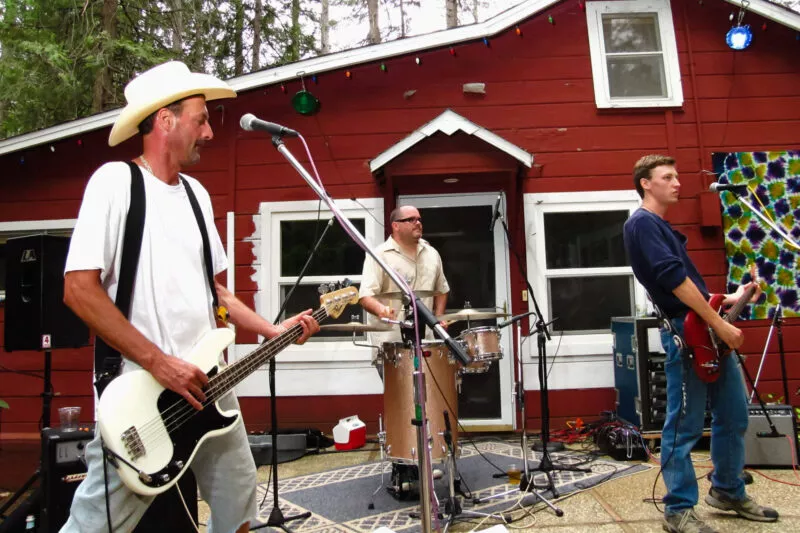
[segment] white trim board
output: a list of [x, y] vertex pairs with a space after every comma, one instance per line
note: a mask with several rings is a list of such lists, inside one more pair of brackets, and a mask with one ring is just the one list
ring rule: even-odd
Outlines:
[[[493, 36], [556, 4], [560, 0], [527, 0], [481, 23], [461, 27], [326, 55], [252, 73], [228, 80], [232, 88], [239, 92], [296, 79], [299, 71], [308, 76], [347, 67], [381, 60], [430, 49], [452, 45]], [[0, 141], [0, 155], [17, 151], [98, 129], [113, 124], [122, 109], [117, 109]], [[800, 15], [765, 0], [750, 0], [747, 10], [800, 32]], [[724, 0], [737, 7], [741, 7], [741, 2], [734, 0]]]
[[399, 142], [380, 154], [370, 162], [370, 170], [374, 173], [379, 170], [389, 162], [421, 141], [439, 132], [450, 136], [459, 131], [478, 138], [516, 159], [529, 168], [533, 165], [533, 155], [496, 134], [472, 122], [454, 111], [447, 109], [436, 118], [419, 128]]

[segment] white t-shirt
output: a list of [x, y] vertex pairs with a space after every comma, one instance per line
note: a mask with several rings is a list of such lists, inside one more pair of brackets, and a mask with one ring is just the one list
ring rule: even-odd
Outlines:
[[[146, 337], [166, 353], [178, 356], [186, 354], [202, 334], [215, 327], [212, 306], [212, 298], [204, 266], [202, 238], [183, 183], [171, 187], [142, 168], [145, 186], [146, 208], [145, 222], [131, 305], [130, 322]], [[80, 270], [100, 270], [101, 283], [113, 302], [116, 296], [126, 220], [130, 199], [130, 167], [122, 161], [103, 164], [88, 181], [66, 262], [65, 272]], [[196, 197], [204, 217], [209, 237], [214, 275], [227, 269], [227, 259], [215, 225], [209, 193], [196, 179], [184, 175]], [[126, 360], [126, 371], [137, 366]]]

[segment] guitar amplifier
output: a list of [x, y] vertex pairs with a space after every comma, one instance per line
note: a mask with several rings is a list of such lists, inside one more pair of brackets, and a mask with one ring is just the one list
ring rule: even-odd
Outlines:
[[[56, 428], [45, 428], [42, 433], [42, 453], [41, 478], [42, 494], [39, 531], [46, 533], [57, 533], [67, 520], [75, 491], [80, 483], [85, 477], [87, 470], [84, 460], [85, 447], [94, 437], [94, 428], [90, 426], [82, 426], [76, 431], [66, 431]], [[134, 531], [138, 533], [192, 533], [196, 531], [187, 514], [175, 487], [157, 496]], [[177, 483], [195, 524], [198, 516], [197, 489], [195, 478], [190, 468]]]
[[68, 518], [74, 493], [86, 474], [86, 466], [83, 461], [86, 446], [94, 437], [94, 428], [89, 426], [81, 426], [77, 431], [66, 431], [56, 428], [45, 428], [42, 433], [41, 482], [42, 491], [39, 530], [48, 533], [59, 531]]
[[796, 425], [792, 407], [787, 405], [766, 405], [767, 412], [781, 437], [768, 437], [763, 435], [771, 433], [771, 429], [762, 409], [759, 404], [750, 404], [748, 408], [749, 414], [749, 421], [748, 428], [745, 434], [745, 466], [779, 466], [792, 467], [797, 446]]

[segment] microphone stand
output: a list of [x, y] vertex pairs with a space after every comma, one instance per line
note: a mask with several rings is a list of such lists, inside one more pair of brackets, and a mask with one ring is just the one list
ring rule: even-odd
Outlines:
[[[530, 478], [530, 472], [528, 462], [528, 442], [526, 428], [526, 409], [524, 391], [522, 356], [517, 358], [517, 378], [514, 396], [515, 402], [520, 412], [522, 427], [521, 443], [523, 462], [523, 471], [520, 477], [519, 487], [483, 498], [472, 500], [477, 504], [517, 492], [525, 492], [535, 496], [544, 503], [559, 517], [563, 516], [563, 510], [552, 503], [534, 490], [529, 490], [534, 486]], [[535, 312], [529, 312], [516, 316], [498, 326], [500, 328], [515, 322], [516, 341], [517, 353], [521, 355], [522, 342], [521, 319]]]
[[[285, 517], [279, 507], [278, 496], [277, 426], [276, 385], [275, 386], [276, 365], [275, 358], [271, 357], [269, 363], [269, 382], [270, 396], [272, 453], [271, 454], [271, 472], [273, 484], [273, 507], [267, 522], [253, 527], [250, 531], [268, 527], [278, 527], [287, 533], [292, 533], [284, 524], [290, 521], [309, 518], [312, 512], [307, 512]], [[284, 312], [291, 297], [303, 278], [307, 269], [328, 231], [332, 226], [334, 218], [331, 217], [313, 248], [299, 274], [295, 283], [283, 301], [273, 323], [277, 323]]]
[[[414, 320], [416, 327], [426, 323], [466, 367], [472, 360], [461, 346], [452, 339], [433, 314], [422, 302], [399, 274], [390, 267], [368, 244], [356, 227], [344, 215], [322, 186], [307, 172], [286, 147], [280, 135], [273, 135], [271, 142], [334, 214], [337, 220], [351, 237], [387, 274], [400, 290], [406, 293], [407, 299], [415, 304], [416, 316]], [[435, 529], [440, 530], [438, 516], [438, 504], [433, 493], [433, 483], [431, 467], [431, 460], [425, 419], [425, 392], [424, 375], [419, 364], [422, 356], [418, 332], [415, 345], [414, 384], [415, 418], [411, 422], [417, 427], [418, 457], [418, 465], [420, 476], [420, 501], [422, 513], [422, 528], [424, 533], [431, 533], [431, 519], [435, 520]]]
[[[552, 477], [552, 471], [565, 471], [588, 472], [592, 470], [571, 466], [555, 465], [550, 457], [549, 438], [549, 396], [546, 351], [546, 342], [551, 339], [548, 327], [553, 321], [546, 323], [535, 296], [533, 289], [528, 280], [519, 255], [513, 248], [511, 236], [504, 215], [499, 215], [498, 219], [501, 223], [510, 249], [514, 250], [519, 269], [527, 288], [530, 301], [532, 301], [536, 318], [535, 327], [537, 334], [538, 362], [538, 373], [540, 385], [540, 397], [542, 424], [540, 437], [542, 450], [542, 456], [538, 466], [530, 469], [531, 472], [539, 471], [545, 473], [548, 483], [543, 487], [538, 487], [539, 490], [551, 490], [554, 497], [559, 496]], [[524, 472], [524, 476], [521, 480], [520, 486], [533, 485], [532, 474]], [[521, 404], [524, 408], [525, 400], [524, 389], [518, 393], [521, 398]], [[548, 504], [552, 509], [557, 509], [536, 492], [537, 497]], [[522, 449], [523, 456], [527, 457], [527, 449]], [[519, 381], [523, 382], [520, 363], [520, 372]], [[560, 514], [556, 511], [557, 516], [563, 516], [563, 512]], [[517, 358], [522, 359], [521, 351]]]

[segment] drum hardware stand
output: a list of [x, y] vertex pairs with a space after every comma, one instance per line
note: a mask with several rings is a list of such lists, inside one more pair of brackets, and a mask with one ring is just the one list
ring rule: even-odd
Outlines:
[[[277, 150], [298, 173], [333, 213], [335, 217], [345, 231], [387, 274], [400, 290], [406, 293], [409, 299], [415, 299], [416, 318], [432, 329], [438, 338], [444, 341], [464, 367], [471, 363], [472, 359], [441, 325], [434, 315], [414, 293], [403, 278], [384, 261], [382, 257], [371, 248], [364, 237], [330, 197], [320, 182], [309, 174], [285, 146], [281, 136], [288, 134], [298, 135], [287, 128], [281, 127], [271, 140]], [[418, 370], [422, 347], [417, 344], [415, 361], [417, 369], [416, 374], [415, 406], [416, 418], [412, 423], [417, 426], [419, 450], [419, 471], [423, 473], [421, 487], [422, 529], [424, 533], [431, 533], [431, 518], [436, 519], [436, 528], [439, 529], [437, 513], [432, 517], [432, 506], [436, 506], [432, 493], [432, 474], [430, 464], [430, 454], [426, 445], [426, 428], [422, 421], [425, 410], [424, 375]]]
[[444, 501], [444, 515], [439, 517], [448, 519], [443, 530], [446, 533], [450, 525], [452, 525], [459, 516], [469, 517], [492, 518], [504, 523], [509, 523], [513, 521], [513, 517], [507, 514], [505, 515], [466, 510], [462, 508], [460, 499], [456, 496], [455, 485], [455, 475], [456, 467], [455, 448], [453, 443], [451, 426], [448, 413], [445, 409], [443, 413], [445, 425], [445, 430], [443, 434], [444, 439], [447, 446], [449, 496]]
[[[251, 531], [267, 527], [277, 527], [288, 533], [292, 532], [284, 525], [290, 521], [309, 518], [312, 512], [306, 512], [290, 516], [284, 516], [279, 506], [278, 483], [278, 467], [277, 454], [278, 448], [277, 429], [278, 425], [276, 399], [276, 387], [275, 383], [276, 365], [275, 357], [271, 357], [269, 363], [268, 377], [270, 393], [271, 429], [271, 473], [273, 484], [272, 488], [273, 498], [273, 506], [267, 521], [268, 522], [251, 527]], [[329, 229], [333, 226], [334, 217], [330, 217], [322, 233], [319, 237], [301, 270], [294, 285], [284, 299], [273, 323], [277, 323], [285, 310], [290, 298], [304, 276], [306, 271]], [[324, 291], [323, 286], [320, 286], [320, 292]]]
[[386, 442], [386, 433], [383, 428], [382, 415], [379, 413], [379, 431], [377, 435], [381, 457], [380, 462], [381, 479], [379, 485], [372, 494], [368, 508], [370, 510], [374, 509], [374, 501], [375, 495], [384, 487], [384, 477], [386, 458], [387, 457], [385, 448]]

